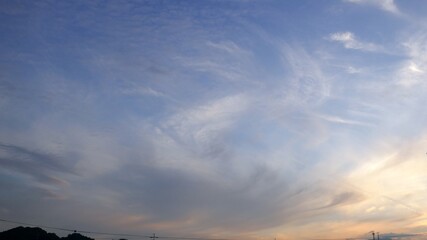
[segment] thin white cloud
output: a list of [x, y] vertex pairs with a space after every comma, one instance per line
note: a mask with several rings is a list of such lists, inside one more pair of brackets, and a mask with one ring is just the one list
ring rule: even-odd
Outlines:
[[404, 42], [404, 46], [406, 50], [407, 60], [403, 61], [400, 67], [395, 75], [397, 76], [397, 82], [398, 84], [407, 88], [420, 85], [424, 83], [427, 76], [426, 69], [427, 71], [427, 46], [426, 48], [427, 40], [427, 34], [423, 32], [416, 34], [408, 40]]
[[227, 41], [215, 42], [209, 41], [204, 44], [197, 47], [204, 50], [201, 54], [197, 52], [193, 54], [185, 56], [179, 56], [174, 58], [177, 63], [187, 70], [206, 73], [210, 75], [215, 79], [221, 81], [225, 80], [230, 81], [251, 81], [252, 68], [249, 66], [252, 64], [253, 56], [251, 52], [232, 41]]
[[149, 87], [137, 86], [133, 87], [135, 88], [126, 88], [121, 91], [123, 94], [128, 95], [146, 95], [158, 97], [165, 97], [167, 96], [163, 93], [155, 90]]
[[208, 103], [190, 109], [186, 109], [173, 116], [164, 124], [164, 128], [173, 130], [179, 138], [186, 141], [190, 141], [194, 144], [199, 144], [204, 142], [208, 142], [218, 134], [232, 126], [241, 113], [248, 107], [248, 99], [243, 95], [233, 95], [214, 100]]
[[354, 33], [348, 31], [346, 32], [339, 32], [333, 33], [329, 35], [328, 40], [333, 41], [339, 42], [343, 44], [345, 48], [350, 49], [354, 49], [358, 50], [374, 52], [383, 51], [383, 49], [381, 46], [371, 43], [359, 41], [354, 34]]
[[363, 69], [359, 68], [351, 67], [353, 66], [348, 66], [346, 69], [347, 72], [351, 74], [358, 74], [363, 72]]
[[352, 120], [350, 119], [346, 119], [338, 116], [326, 115], [317, 115], [322, 119], [332, 123], [343, 124], [350, 125], [367, 126], [372, 126], [371, 124], [359, 121]]
[[377, 7], [385, 11], [395, 14], [400, 14], [400, 12], [394, 1], [395, 0], [345, 0], [343, 1], [347, 2], [364, 5], [369, 5]]
[[224, 64], [224, 62], [212, 60], [213, 59], [181, 59], [184, 66], [194, 71], [205, 72], [219, 77], [218, 80], [240, 81], [245, 79], [245, 75], [244, 71], [238, 67], [231, 64]]
[[282, 59], [285, 66], [289, 66], [291, 70], [291, 73], [287, 80], [290, 86], [286, 86], [285, 99], [286, 104], [290, 103], [297, 106], [308, 105], [317, 105], [330, 95], [331, 87], [330, 79], [323, 72], [322, 66], [318, 60], [301, 47], [284, 45], [282, 48]]
[[332, 78], [324, 73], [324, 67], [321, 60], [301, 46], [296, 44], [292, 45], [280, 43], [276, 43], [276, 47], [280, 53], [279, 57], [286, 73], [273, 81], [266, 84], [267, 88], [261, 90], [258, 94], [258, 102], [261, 106], [261, 113], [265, 118], [274, 122], [279, 129], [285, 129], [302, 138], [309, 144], [317, 144], [324, 141], [328, 138], [328, 134], [326, 130], [326, 125], [317, 119], [310, 117], [317, 108], [321, 107], [324, 102], [331, 96]]
[[207, 46], [220, 50], [224, 51], [230, 54], [250, 54], [250, 52], [244, 49], [243, 49], [234, 42], [232, 41], [225, 41], [216, 43], [214, 42], [208, 41], [206, 44]]

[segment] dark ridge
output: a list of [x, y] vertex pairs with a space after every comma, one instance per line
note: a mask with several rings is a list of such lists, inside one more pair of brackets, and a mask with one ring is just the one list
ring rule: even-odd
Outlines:
[[61, 240], [94, 240], [94, 239], [84, 236], [78, 233], [73, 233], [71, 234], [70, 234], [66, 237], [61, 238]]
[[78, 233], [74, 233], [70, 234], [66, 237], [60, 238], [55, 234], [53, 233], [49, 233], [42, 229], [37, 227], [24, 227], [20, 226], [0, 233], [0, 240], [94, 240], [94, 239], [84, 236]]

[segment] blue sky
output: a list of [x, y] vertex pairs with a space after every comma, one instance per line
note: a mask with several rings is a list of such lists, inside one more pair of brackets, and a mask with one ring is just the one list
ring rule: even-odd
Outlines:
[[[395, 234], [395, 239], [425, 239], [427, 230], [426, 200], [427, 136], [425, 104], [427, 100], [427, 2], [382, 0], [306, 1], [124, 1], [0, 1], [0, 8], [0, 180], [0, 210], [1, 218], [76, 229], [170, 236], [195, 236], [237, 239], [302, 239], [368, 237], [371, 230]], [[2, 230], [12, 227], [2, 222]]]

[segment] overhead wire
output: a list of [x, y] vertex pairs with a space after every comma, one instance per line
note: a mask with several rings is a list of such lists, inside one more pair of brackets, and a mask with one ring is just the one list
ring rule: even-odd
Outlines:
[[[91, 234], [98, 235], [103, 235], [120, 237], [124, 237], [147, 238], [151, 238], [155, 240], [154, 238], [170, 239], [195, 240], [230, 240], [232, 239], [220, 238], [214, 238], [196, 237], [192, 237], [170, 236], [163, 236], [151, 235], [137, 234], [117, 233], [105, 232], [91, 231], [74, 229], [58, 227], [43, 225], [24, 222], [16, 221], [5, 219], [0, 218], [0, 222], [4, 222], [17, 224], [27, 226], [37, 227], [41, 228], [57, 230], [70, 232], [77, 233]], [[102, 238], [98, 238], [96, 239], [100, 239]]]

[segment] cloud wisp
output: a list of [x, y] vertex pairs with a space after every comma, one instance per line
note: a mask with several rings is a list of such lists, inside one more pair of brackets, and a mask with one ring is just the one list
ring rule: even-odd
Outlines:
[[330, 34], [328, 38], [331, 41], [342, 43], [345, 48], [365, 51], [372, 52], [382, 52], [384, 51], [382, 47], [378, 45], [371, 43], [359, 41], [354, 34], [354, 33], [350, 32], [346, 31], [348, 32], [339, 32]]
[[400, 14], [400, 12], [394, 1], [395, 0], [343, 0], [346, 2], [355, 3], [353, 4], [369, 5], [377, 7], [387, 12], [394, 14]]
[[22, 147], [11, 145], [0, 144], [1, 155], [0, 160], [1, 167], [10, 171], [15, 171], [30, 176], [38, 182], [49, 185], [59, 186], [68, 185], [67, 181], [61, 179], [58, 175], [71, 174], [75, 174], [73, 167], [64, 163], [56, 155], [40, 153], [39, 152], [26, 149]]
[[416, 86], [423, 85], [425, 77], [426, 77], [427, 59], [425, 54], [427, 51], [425, 44], [427, 41], [426, 32], [419, 32], [409, 39], [403, 43], [406, 51], [407, 59], [401, 65], [396, 74], [398, 84], [404, 87], [409, 88]]

